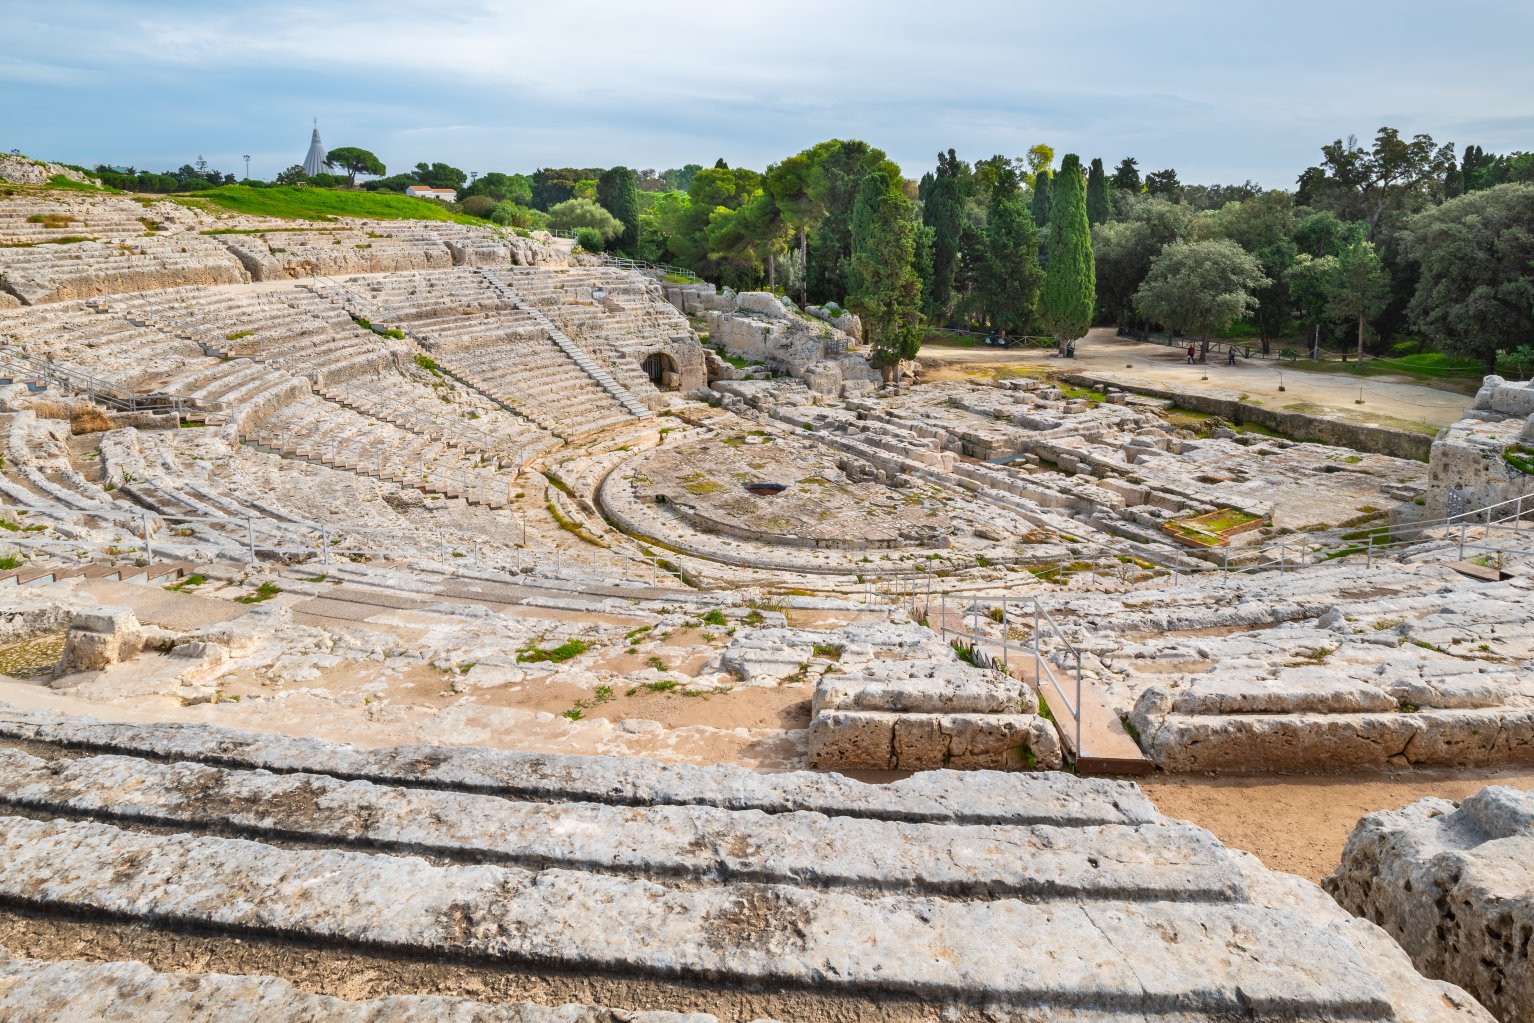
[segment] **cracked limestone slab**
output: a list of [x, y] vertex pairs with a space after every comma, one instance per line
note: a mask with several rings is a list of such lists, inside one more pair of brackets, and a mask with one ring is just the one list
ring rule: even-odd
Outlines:
[[1390, 996], [1361, 953], [1333, 931], [1287, 911], [1241, 904], [957, 902], [892, 896], [871, 899], [771, 885], [740, 884], [678, 892], [644, 881], [562, 870], [531, 871], [491, 866], [433, 866], [420, 859], [333, 851], [289, 851], [240, 840], [135, 834], [101, 824], [0, 818], [0, 898], [53, 911], [101, 913], [234, 934], [288, 935], [344, 948], [428, 951], [521, 969], [570, 968], [647, 980], [682, 979], [864, 997], [982, 998], [1004, 1005], [1296, 1018], [1393, 1018]]
[[284, 980], [270, 976], [157, 972], [137, 962], [88, 963], [72, 961], [50, 962], [13, 957], [0, 948], [0, 1017], [10, 1023], [144, 1023], [148, 1020], [181, 1023], [717, 1023], [712, 1015], [651, 1011], [629, 1011], [586, 1005], [548, 1006], [530, 1003], [490, 1005], [460, 999], [420, 995], [351, 1001], [309, 993]]
[[313, 739], [187, 724], [109, 724], [86, 718], [0, 705], [0, 737], [82, 749], [286, 772], [308, 772], [387, 783], [483, 792], [518, 798], [599, 802], [614, 805], [704, 805], [778, 813], [807, 809], [831, 815], [917, 822], [1080, 825], [1148, 823], [1160, 817], [1147, 798], [1131, 783], [1042, 773], [973, 775], [955, 771], [928, 771], [885, 785], [871, 785], [833, 774], [801, 772], [766, 775], [735, 767], [663, 764], [641, 759], [544, 754], [476, 748], [407, 746], [365, 749]]

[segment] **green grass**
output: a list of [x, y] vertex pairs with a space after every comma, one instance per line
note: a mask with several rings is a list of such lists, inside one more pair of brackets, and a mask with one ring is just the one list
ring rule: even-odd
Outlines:
[[1407, 376], [1417, 378], [1479, 382], [1486, 371], [1478, 360], [1457, 357], [1437, 352], [1430, 352], [1396, 358], [1367, 359], [1362, 363], [1352, 360], [1346, 362], [1330, 360], [1316, 361], [1302, 358], [1292, 363], [1293, 369], [1311, 372], [1345, 374], [1362, 377], [1395, 376]]
[[237, 602], [245, 604], [253, 604], [262, 602], [272, 598], [282, 591], [280, 587], [270, 582], [262, 582], [254, 593], [243, 597], [237, 598]]
[[225, 185], [217, 188], [170, 197], [176, 202], [195, 207], [221, 209], [256, 216], [323, 221], [346, 217], [387, 220], [447, 221], [466, 224], [485, 225], [486, 221], [449, 211], [436, 201], [388, 193], [283, 186], [267, 188], [256, 188], [240, 185]]
[[523, 648], [517, 655], [517, 661], [523, 663], [545, 661], [555, 663], [562, 663], [582, 654], [588, 649], [589, 644], [579, 639], [570, 639], [554, 648], [546, 649], [530, 646]]
[[117, 194], [122, 194], [119, 190], [106, 186], [98, 186], [85, 182], [80, 182], [62, 175], [52, 175], [47, 184], [47, 188], [72, 191], [103, 192]]
[[1534, 446], [1524, 445], [1512, 445], [1504, 450], [1503, 455], [1504, 461], [1514, 468], [1525, 474], [1534, 475]]
[[712, 626], [726, 626], [727, 620], [723, 612], [717, 609], [711, 609], [702, 618], [703, 623]]

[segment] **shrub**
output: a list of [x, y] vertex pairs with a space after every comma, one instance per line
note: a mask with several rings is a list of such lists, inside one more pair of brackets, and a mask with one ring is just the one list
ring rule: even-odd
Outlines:
[[593, 200], [578, 198], [561, 202], [548, 210], [549, 224], [556, 229], [577, 231], [582, 228], [591, 228], [599, 231], [604, 242], [619, 236], [624, 230], [622, 222]]
[[575, 232], [576, 243], [582, 248], [590, 252], [601, 252], [605, 246], [605, 240], [601, 231], [594, 228], [582, 227]]

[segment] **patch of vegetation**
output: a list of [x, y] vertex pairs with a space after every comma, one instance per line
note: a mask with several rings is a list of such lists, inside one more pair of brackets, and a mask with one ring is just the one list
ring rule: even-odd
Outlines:
[[840, 644], [817, 642], [812, 645], [812, 656], [838, 662], [845, 649]]
[[168, 591], [181, 592], [201, 585], [206, 582], [206, 578], [200, 574], [193, 574], [178, 582], [164, 587]]
[[546, 509], [559, 527], [580, 539], [594, 546], [605, 549], [607, 545], [584, 529], [577, 523], [567, 518], [561, 513], [553, 502], [546, 502]]
[[251, 330], [243, 330], [230, 333], [226, 335], [226, 340], [231, 342], [240, 340], [247, 337], [253, 336], [255, 332]]
[[657, 655], [651, 655], [646, 662], [647, 666], [655, 670], [664, 672], [671, 670], [666, 661]]
[[669, 692], [678, 688], [680, 684], [677, 680], [665, 679], [644, 683], [642, 687], [652, 693], [664, 693]]
[[272, 582], [262, 582], [252, 594], [237, 598], [237, 602], [245, 604], [254, 604], [266, 601], [282, 592], [281, 588]]
[[958, 658], [965, 663], [977, 667], [983, 667], [979, 662], [979, 654], [974, 647], [956, 640], [951, 642], [951, 646]]
[[1522, 473], [1534, 475], [1534, 446], [1516, 444], [1510, 446], [1503, 451], [1503, 458], [1505, 462]]
[[1312, 648], [1307, 650], [1294, 659], [1285, 663], [1284, 667], [1293, 667], [1314, 666], [1323, 664], [1336, 648]]
[[716, 608], [710, 610], [703, 615], [702, 622], [707, 625], [716, 626], [721, 627], [727, 625], [727, 620], [723, 612]]
[[437, 201], [389, 193], [286, 186], [256, 188], [240, 185], [225, 185], [217, 188], [170, 197], [172, 201], [196, 208], [232, 211], [249, 215], [325, 222], [340, 217], [386, 220], [448, 221], [462, 224], [485, 225], [487, 221], [450, 211]]
[[49, 229], [57, 230], [67, 227], [71, 224], [78, 222], [76, 218], [70, 215], [61, 213], [38, 213], [26, 217], [26, 223], [39, 224]]
[[415, 364], [420, 368], [440, 379], [444, 378], [443, 372], [438, 364], [429, 356], [422, 354], [416, 354], [414, 357]]
[[563, 663], [585, 652], [589, 647], [588, 643], [580, 639], [572, 638], [557, 646], [547, 650], [530, 644], [519, 651], [516, 658], [519, 663], [535, 663], [540, 662]]
[[120, 190], [106, 186], [97, 186], [87, 182], [78, 181], [60, 174], [51, 175], [46, 186], [53, 189], [72, 191], [97, 192], [115, 194], [121, 194]]

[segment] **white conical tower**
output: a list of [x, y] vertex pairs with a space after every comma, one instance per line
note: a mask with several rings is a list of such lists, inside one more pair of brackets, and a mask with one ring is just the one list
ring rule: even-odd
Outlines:
[[316, 121], [307, 155], [303, 163], [304, 174], [311, 176], [326, 172], [326, 163], [327, 153], [318, 131]]

